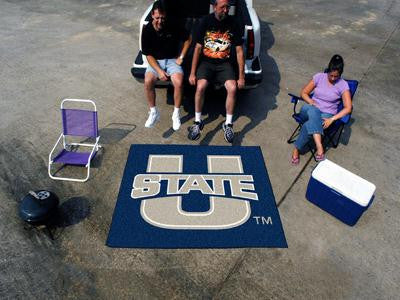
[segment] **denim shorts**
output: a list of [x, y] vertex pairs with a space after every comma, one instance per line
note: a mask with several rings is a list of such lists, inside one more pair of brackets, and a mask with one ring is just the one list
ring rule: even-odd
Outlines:
[[[161, 69], [165, 71], [168, 75], [171, 75], [177, 73], [182, 73], [183, 75], [183, 70], [181, 66], [177, 64], [176, 63], [176, 59], [172, 58], [173, 59], [165, 59], [157, 60], [158, 63]], [[156, 70], [149, 65], [148, 66], [145, 73], [150, 72], [151, 72], [158, 78], [159, 75], [158, 74]]]

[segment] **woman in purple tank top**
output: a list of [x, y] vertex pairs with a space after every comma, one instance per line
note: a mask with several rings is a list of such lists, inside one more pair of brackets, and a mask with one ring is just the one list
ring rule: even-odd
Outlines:
[[[298, 137], [295, 142], [291, 160], [292, 164], [297, 165], [299, 162], [299, 152], [307, 143], [312, 135], [316, 146], [316, 160], [320, 161], [325, 159], [324, 151], [322, 141], [323, 130], [329, 127], [334, 121], [343, 117], [351, 112], [351, 97], [348, 84], [345, 80], [341, 79], [341, 75], [343, 72], [344, 65], [343, 58], [339, 55], [334, 55], [331, 59], [328, 66], [327, 73], [316, 73], [313, 77], [301, 91], [301, 96], [306, 103], [301, 109], [300, 112], [302, 119], [306, 120], [301, 129]], [[338, 106], [343, 99], [343, 109], [338, 112]], [[313, 93], [312, 97], [309, 96]]]

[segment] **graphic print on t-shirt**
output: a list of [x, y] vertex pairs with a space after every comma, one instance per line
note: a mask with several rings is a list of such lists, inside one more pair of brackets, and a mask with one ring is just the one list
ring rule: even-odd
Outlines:
[[206, 57], [216, 59], [227, 59], [230, 57], [230, 53], [232, 33], [229, 31], [224, 32], [214, 31], [207, 31], [204, 38], [204, 44], [203, 53]]

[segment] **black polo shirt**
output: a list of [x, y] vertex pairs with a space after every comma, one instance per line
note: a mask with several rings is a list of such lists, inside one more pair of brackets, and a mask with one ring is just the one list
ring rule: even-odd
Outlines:
[[180, 26], [178, 22], [171, 23], [173, 22], [166, 23], [164, 28], [157, 32], [150, 21], [143, 29], [142, 34], [142, 53], [145, 55], [150, 55], [157, 59], [165, 59], [176, 58], [179, 54], [181, 42], [188, 40], [189, 35], [188, 31], [182, 26]]

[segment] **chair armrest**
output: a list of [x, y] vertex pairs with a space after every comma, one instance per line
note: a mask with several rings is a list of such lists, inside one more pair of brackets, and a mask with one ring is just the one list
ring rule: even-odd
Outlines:
[[299, 100], [301, 101], [305, 101], [300, 97], [290, 93], [287, 94], [290, 96], [291, 96], [291, 103], [295, 104], [294, 105], [293, 109], [293, 113], [295, 114], [297, 113], [296, 111], [296, 107]]
[[97, 138], [96, 136], [96, 140], [95, 144], [94, 144], [88, 159], [88, 162], [86, 166], [89, 166], [92, 158], [95, 151], [98, 151], [99, 143], [98, 145], [100, 137], [99, 135]]
[[52, 162], [52, 158], [51, 158], [53, 153], [60, 141], [63, 136], [63, 133], [61, 133], [57, 141], [51, 151], [49, 155], [49, 163]]
[[305, 101], [300, 97], [290, 93], [287, 94], [292, 97], [291, 100], [292, 103], [296, 103], [299, 101], [297, 100]]

